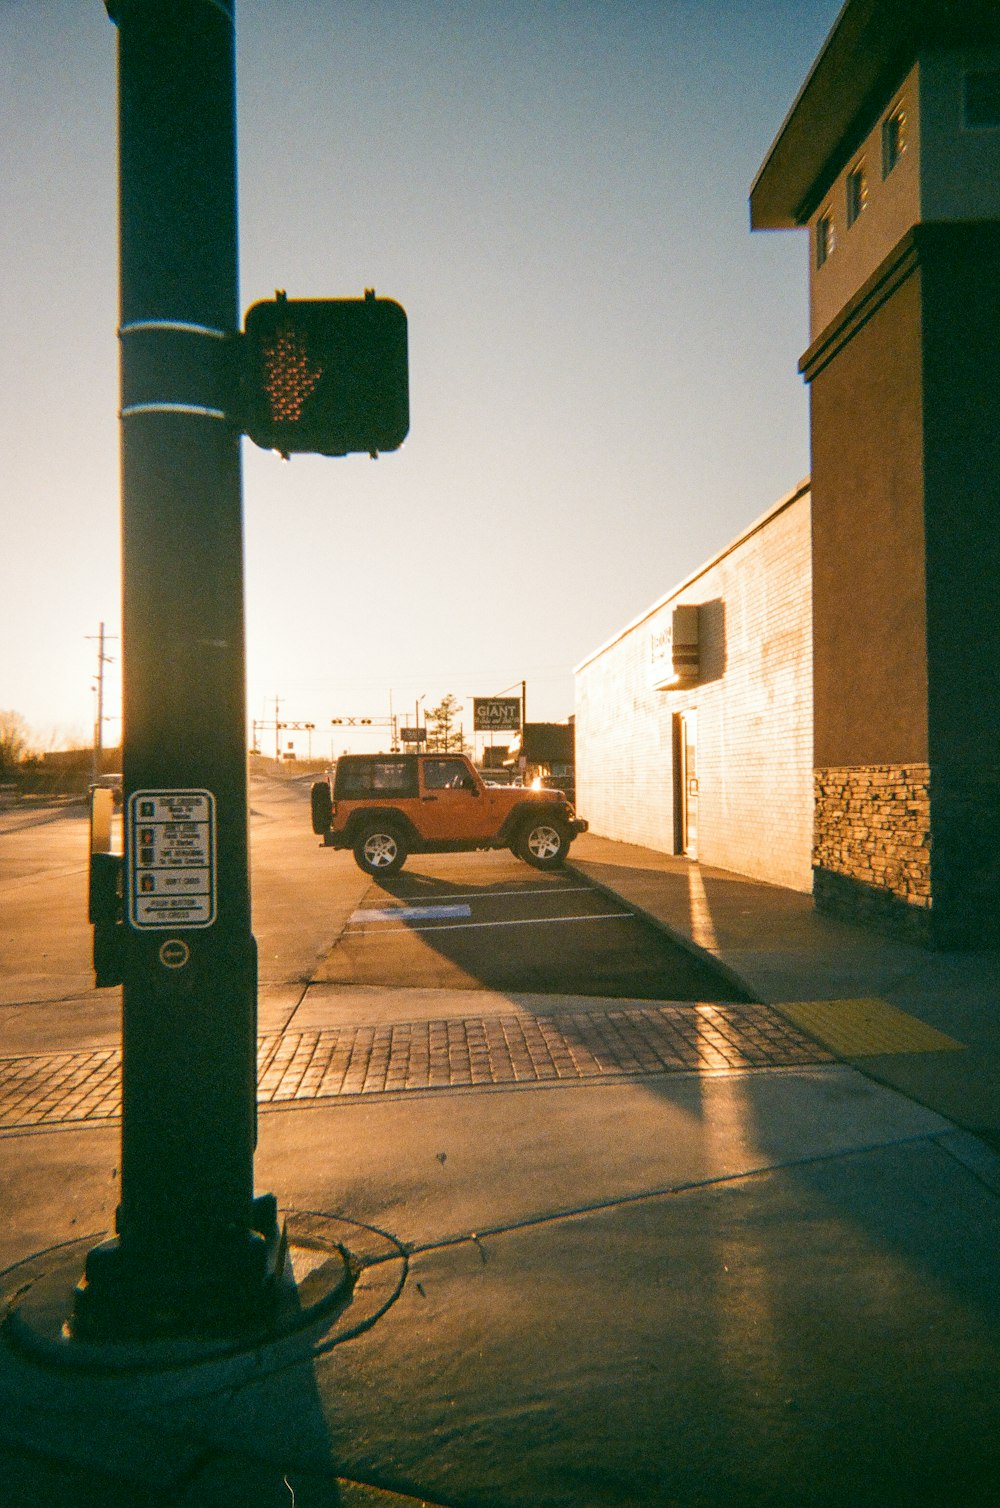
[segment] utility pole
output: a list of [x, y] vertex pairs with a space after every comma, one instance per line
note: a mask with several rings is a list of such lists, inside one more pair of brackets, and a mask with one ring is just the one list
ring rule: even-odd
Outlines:
[[101, 621], [98, 636], [86, 636], [91, 640], [97, 639], [98, 645], [97, 693], [98, 699], [94, 744], [92, 778], [96, 782], [102, 772], [104, 705], [104, 666], [113, 662], [105, 653], [106, 638], [115, 637], [105, 635], [105, 622]]
[[274, 700], [275, 714], [274, 722], [275, 738], [275, 761], [280, 763], [280, 731], [284, 725], [279, 721], [279, 710], [280, 700], [276, 692]]
[[121, 1187], [116, 1237], [91, 1251], [76, 1298], [72, 1333], [87, 1338], [234, 1335], [260, 1323], [277, 1296], [284, 1255], [273, 1196], [253, 1197], [253, 1157], [256, 1140], [256, 948], [250, 924], [240, 432], [231, 416], [238, 313], [233, 0], [105, 0], [118, 32], [119, 101], [124, 865]]

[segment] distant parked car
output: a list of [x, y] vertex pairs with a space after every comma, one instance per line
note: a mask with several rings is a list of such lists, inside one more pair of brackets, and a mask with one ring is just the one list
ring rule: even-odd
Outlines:
[[571, 803], [575, 801], [575, 777], [574, 774], [542, 776], [542, 787], [545, 789], [562, 791]]
[[120, 772], [102, 773], [91, 784], [89, 789], [110, 789], [113, 793], [115, 809], [120, 809], [123, 801], [123, 774]]

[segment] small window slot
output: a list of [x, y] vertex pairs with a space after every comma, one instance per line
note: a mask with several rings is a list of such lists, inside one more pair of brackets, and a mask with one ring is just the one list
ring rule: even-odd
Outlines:
[[885, 180], [900, 160], [906, 150], [907, 142], [907, 118], [904, 106], [900, 103], [882, 123], [882, 175]]
[[822, 267], [832, 253], [835, 247], [835, 236], [834, 223], [830, 211], [826, 210], [817, 219], [815, 230], [815, 261], [817, 269]]
[[846, 218], [848, 227], [852, 226], [859, 218], [867, 204], [867, 182], [864, 164], [860, 163], [846, 175]]

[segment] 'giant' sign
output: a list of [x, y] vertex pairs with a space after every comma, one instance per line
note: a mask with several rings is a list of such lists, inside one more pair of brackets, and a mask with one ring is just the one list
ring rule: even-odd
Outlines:
[[474, 726], [476, 731], [519, 731], [521, 726], [521, 703], [519, 698], [491, 697], [491, 698], [473, 698]]

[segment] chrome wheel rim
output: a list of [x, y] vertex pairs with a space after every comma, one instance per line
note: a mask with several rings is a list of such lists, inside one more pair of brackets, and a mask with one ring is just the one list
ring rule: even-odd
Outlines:
[[398, 846], [394, 837], [387, 833], [373, 833], [364, 840], [363, 851], [366, 862], [374, 869], [387, 867], [395, 862], [398, 851]]
[[533, 827], [528, 835], [527, 842], [528, 851], [537, 859], [549, 859], [558, 855], [562, 846], [561, 836], [555, 828], [547, 825]]

